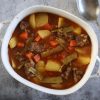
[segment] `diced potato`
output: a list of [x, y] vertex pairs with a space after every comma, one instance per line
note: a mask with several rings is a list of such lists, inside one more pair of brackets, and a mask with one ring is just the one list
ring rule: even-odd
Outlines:
[[16, 65], [13, 59], [11, 59], [11, 63], [13, 68], [15, 69], [16, 67]]
[[35, 18], [35, 14], [32, 14], [29, 19], [29, 22], [32, 28], [35, 28], [36, 26]]
[[61, 72], [61, 65], [57, 62], [50, 60], [49, 59], [45, 67], [45, 69], [48, 71], [56, 71]]
[[48, 23], [48, 15], [44, 13], [39, 13], [41, 14], [37, 14], [36, 17], [36, 27], [40, 27]]
[[38, 32], [37, 32], [42, 39], [43, 39], [49, 36], [51, 33], [49, 30], [38, 30]]
[[46, 71], [45, 70], [45, 62], [41, 60], [36, 64], [36, 67], [37, 71], [42, 72]]
[[9, 45], [11, 49], [15, 47], [16, 47], [17, 43], [17, 41], [16, 37], [12, 37], [9, 42]]
[[81, 34], [81, 30], [82, 32], [81, 27], [78, 27], [74, 29], [74, 31], [77, 35]]
[[53, 83], [58, 84], [63, 82], [63, 81], [62, 77], [58, 76], [56, 77], [47, 77], [42, 80], [43, 83]]
[[58, 28], [64, 25], [64, 18], [60, 17], [59, 16], [58, 23]]
[[81, 54], [78, 58], [78, 60], [81, 64], [85, 65], [90, 63], [90, 57], [85, 56], [81, 56]]

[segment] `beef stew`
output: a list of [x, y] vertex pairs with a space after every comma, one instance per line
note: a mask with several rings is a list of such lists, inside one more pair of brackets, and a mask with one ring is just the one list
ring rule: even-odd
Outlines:
[[41, 85], [45, 87], [57, 89], [65, 89], [70, 87], [74, 85], [81, 80], [86, 70], [91, 58], [91, 42], [89, 37], [85, 30], [77, 24], [67, 19], [57, 15], [49, 13], [44, 13], [40, 12], [42, 13], [35, 13], [28, 16], [21, 21], [18, 25], [13, 33], [11, 38], [9, 42], [8, 52], [9, 56], [9, 60], [14, 70], [20, 75], [24, 78], [34, 83]]

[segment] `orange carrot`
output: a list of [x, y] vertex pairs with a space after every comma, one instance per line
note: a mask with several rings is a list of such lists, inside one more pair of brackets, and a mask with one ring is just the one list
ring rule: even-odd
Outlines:
[[54, 40], [52, 40], [51, 42], [50, 40], [50, 45], [54, 47], [58, 45], [58, 42]]
[[76, 40], [71, 40], [70, 42], [70, 46], [76, 46], [77, 44]]
[[23, 39], [27, 39], [28, 37], [28, 33], [26, 32], [24, 32], [20, 34], [20, 38]]
[[24, 47], [24, 43], [20, 42], [18, 42], [17, 47], [21, 48]]
[[41, 37], [38, 35], [35, 39], [36, 42], [40, 41]]
[[26, 52], [26, 56], [28, 59], [32, 59], [33, 55], [33, 53], [32, 52], [28, 52], [27, 54]]
[[36, 63], [37, 62], [40, 60], [40, 56], [41, 55], [37, 54], [33, 57]]
[[52, 28], [52, 26], [48, 23], [49, 24], [45, 24], [43, 27], [44, 29], [51, 30]]

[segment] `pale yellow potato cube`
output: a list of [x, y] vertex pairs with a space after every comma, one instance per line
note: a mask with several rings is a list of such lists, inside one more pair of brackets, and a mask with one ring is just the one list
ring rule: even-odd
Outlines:
[[37, 32], [42, 39], [43, 39], [49, 36], [51, 33], [49, 30], [38, 30], [38, 32]]
[[36, 64], [36, 67], [37, 71], [42, 72], [46, 71], [45, 70], [45, 62], [41, 60]]
[[29, 19], [29, 22], [32, 28], [35, 28], [36, 27], [35, 14], [32, 14]]
[[40, 27], [48, 23], [48, 14], [42, 13], [38, 14], [36, 14], [36, 27]]
[[90, 57], [85, 56], [81, 56], [81, 54], [78, 59], [78, 60], [81, 64], [85, 65], [90, 63]]
[[17, 41], [16, 37], [12, 37], [9, 42], [9, 45], [11, 49], [15, 47], [16, 47], [17, 43]]
[[61, 72], [61, 65], [57, 62], [50, 60], [49, 59], [45, 67], [45, 69], [48, 71], [56, 71]]
[[82, 30], [81, 31], [81, 27], [78, 27], [74, 29], [74, 32], [78, 35], [80, 35]]
[[60, 17], [59, 16], [58, 23], [58, 28], [64, 25], [64, 18]]

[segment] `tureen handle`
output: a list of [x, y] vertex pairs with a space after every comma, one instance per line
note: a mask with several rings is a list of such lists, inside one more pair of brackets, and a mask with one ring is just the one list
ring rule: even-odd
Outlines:
[[100, 77], [100, 57], [98, 56], [97, 55], [97, 60], [99, 63], [98, 69], [96, 73], [96, 74], [91, 75], [91, 78], [98, 77]]
[[0, 22], [0, 41], [2, 44], [2, 38], [4, 37], [1, 37], [5, 35], [1, 33], [3, 32], [2, 31], [3, 27], [11, 22], [10, 20], [7, 20]]

